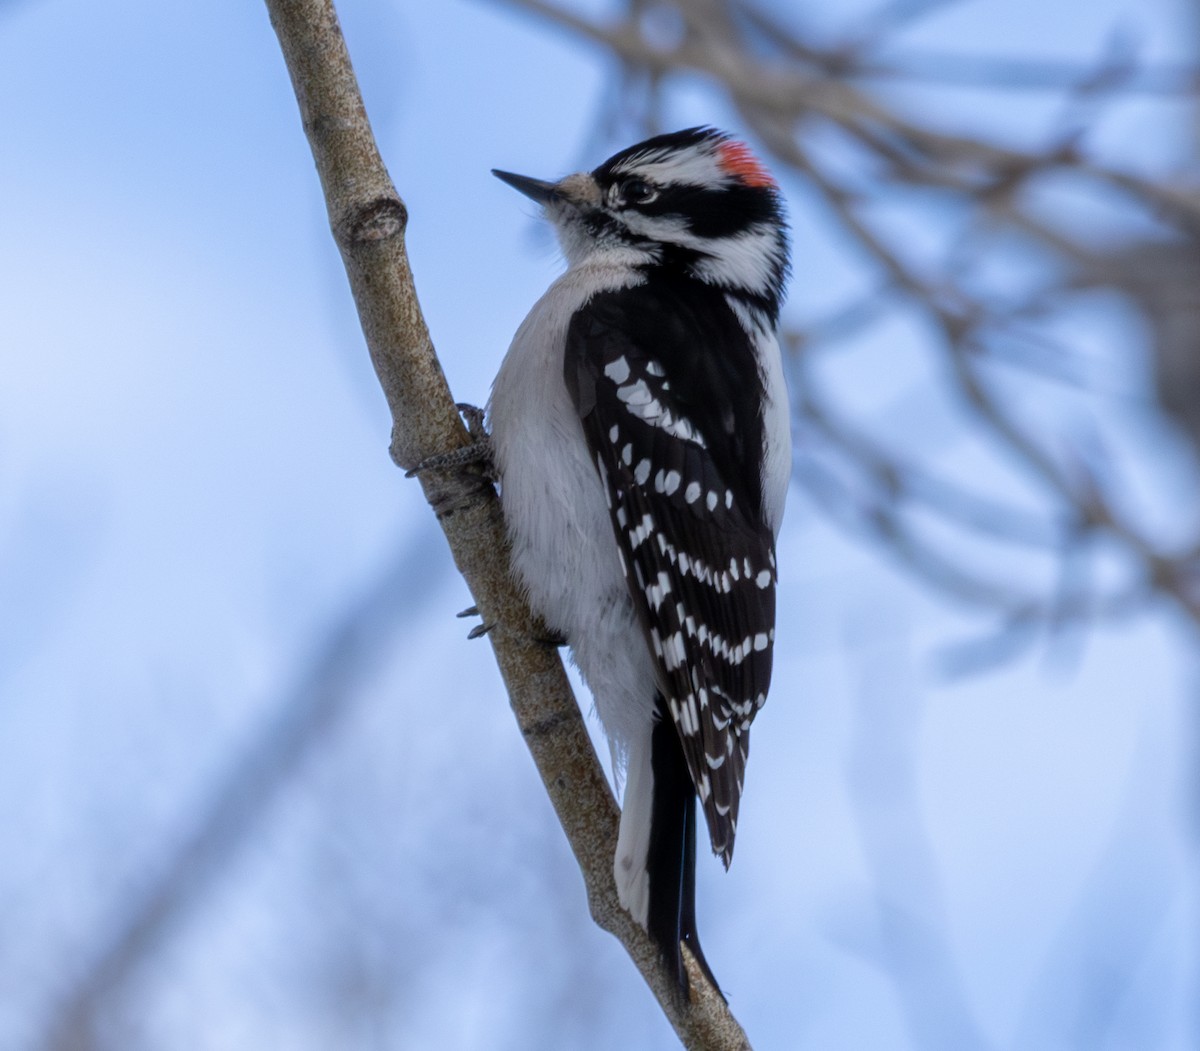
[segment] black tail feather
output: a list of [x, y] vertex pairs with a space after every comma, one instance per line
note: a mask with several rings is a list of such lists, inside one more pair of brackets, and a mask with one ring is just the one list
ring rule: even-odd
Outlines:
[[650, 843], [647, 861], [650, 894], [647, 932], [658, 945], [683, 997], [687, 997], [688, 983], [680, 943], [685, 943], [711, 984], [720, 991], [701, 949], [696, 923], [695, 906], [696, 820], [697, 798], [677, 731], [660, 695], [658, 699], [659, 717], [652, 732], [651, 761], [654, 781]]

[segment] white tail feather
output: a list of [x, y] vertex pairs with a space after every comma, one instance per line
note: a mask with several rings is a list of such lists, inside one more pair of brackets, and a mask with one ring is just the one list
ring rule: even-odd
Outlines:
[[627, 760], [625, 788], [614, 867], [614, 875], [620, 904], [645, 928], [648, 922], [650, 889], [647, 862], [651, 829], [654, 778], [651, 763], [651, 738], [649, 734], [630, 744]]

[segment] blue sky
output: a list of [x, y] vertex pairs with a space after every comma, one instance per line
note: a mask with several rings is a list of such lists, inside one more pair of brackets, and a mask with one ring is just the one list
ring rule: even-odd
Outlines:
[[[0, 822], [11, 844], [0, 859], [0, 1046], [33, 1047], [49, 1016], [254, 736], [289, 696], [335, 620], [400, 552], [411, 575], [391, 612], [394, 637], [357, 680], [352, 701], [307, 754], [242, 846], [111, 1006], [118, 1047], [522, 1047], [532, 1018], [552, 1046], [669, 1047], [669, 1032], [612, 939], [590, 929], [580, 889], [509, 714], [485, 643], [469, 643], [454, 613], [469, 602], [414, 482], [405, 482], [387, 458], [389, 420], [366, 356], [279, 51], [262, 6], [222, 0], [187, 10], [142, 0], [111, 7], [65, 0], [0, 3], [0, 188]], [[1195, 664], [1183, 630], [1164, 612], [1090, 630], [1072, 660], [1037, 655], [960, 682], [933, 675], [937, 648], [981, 629], [838, 531], [798, 489], [781, 539], [780, 648], [773, 694], [755, 739], [737, 861], [728, 875], [701, 863], [701, 911], [706, 951], [757, 1048], [926, 1048], [918, 1034], [940, 1031], [948, 1048], [971, 1045], [913, 1015], [948, 1002], [887, 918], [902, 914], [944, 941], [978, 1047], [1189, 1049], [1197, 1039], [1195, 815], [1189, 803], [1196, 752]], [[482, 402], [511, 333], [560, 264], [525, 202], [487, 174], [492, 166], [548, 177], [598, 162], [615, 147], [592, 136], [608, 68], [592, 54], [497, 6], [342, 3], [341, 16], [384, 156], [410, 211], [409, 249], [424, 310], [456, 398]], [[1174, 4], [1130, 5], [964, 3], [913, 35], [927, 46], [1091, 58], [1113, 25], [1135, 25], [1148, 57], [1178, 58], [1188, 28]], [[793, 201], [797, 247], [792, 316], [819, 314], [854, 276], [803, 199]], [[991, 111], [965, 93], [946, 103], [946, 121], [978, 119], [1021, 140], [1041, 102]], [[1144, 136], [1146, 158], [1180, 148], [1132, 105], [1103, 126], [1101, 146]], [[856, 373], [860, 404], [900, 414], [913, 374]], [[726, 122], [729, 113], [695, 85], [672, 102], [677, 123]], [[347, 974], [372, 976], [371, 1012], [335, 998]], [[1178, 458], [1152, 427], [1145, 447]]]

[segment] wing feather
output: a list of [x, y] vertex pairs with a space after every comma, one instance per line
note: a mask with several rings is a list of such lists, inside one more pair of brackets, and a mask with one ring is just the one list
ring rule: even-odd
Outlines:
[[677, 729], [706, 817], [713, 849], [728, 864], [732, 855], [752, 718], [765, 700], [770, 682], [774, 631], [776, 578], [773, 535], [763, 519], [761, 465], [761, 383], [752, 344], [726, 303], [686, 292], [665, 297], [661, 288], [643, 286], [598, 296], [573, 319], [568, 335], [565, 376], [609, 499], [612, 522], [633, 602], [655, 658], [660, 688]]

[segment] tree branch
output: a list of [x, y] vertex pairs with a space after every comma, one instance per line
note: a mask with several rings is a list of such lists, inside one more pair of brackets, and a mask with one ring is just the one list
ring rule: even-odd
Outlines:
[[[688, 967], [694, 995], [690, 1005], [682, 1003], [653, 943], [618, 903], [612, 871], [619, 815], [556, 651], [537, 641], [538, 628], [509, 574], [505, 535], [496, 492], [477, 469], [423, 472], [420, 481], [485, 622], [514, 713], [583, 874], [593, 919], [621, 941], [655, 994], [686, 1048], [743, 1049], [749, 1042], [717, 992], [695, 966]], [[420, 311], [405, 248], [406, 210], [379, 156], [331, 0], [265, 0], [286, 61], [325, 196], [332, 231], [341, 253], [371, 358], [393, 417], [391, 456], [401, 467], [411, 467], [429, 455], [463, 446], [468, 442]]]

